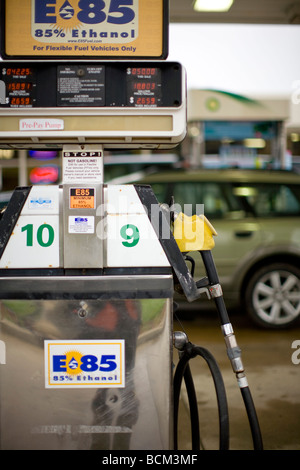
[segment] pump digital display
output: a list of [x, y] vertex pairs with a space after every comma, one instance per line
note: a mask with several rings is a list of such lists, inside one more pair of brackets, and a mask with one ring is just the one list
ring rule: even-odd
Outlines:
[[76, 62], [54, 63], [50, 62], [40, 63], [4, 62], [0, 63], [0, 108], [93, 108], [125, 108], [150, 108], [177, 107], [181, 105], [182, 96], [181, 69], [180, 64], [168, 62], [132, 62], [122, 63]]
[[146, 77], [153, 76], [157, 76], [159, 68], [144, 67], [140, 67], [138, 68], [134, 68], [128, 69], [128, 73], [131, 73], [132, 76]]
[[160, 68], [154, 67], [133, 67], [127, 69], [127, 105], [134, 107], [156, 107], [161, 104], [162, 82]]
[[28, 97], [14, 97], [14, 96], [10, 98], [10, 105], [19, 107], [22, 106], [32, 106], [33, 102], [32, 98]]
[[28, 91], [32, 90], [33, 84], [32, 82], [22, 82], [24, 83], [18, 82], [10, 82], [12, 83], [7, 83], [6, 87], [9, 92], [16, 91]]
[[25, 77], [26, 76], [31, 75], [33, 74], [33, 70], [30, 68], [6, 68], [6, 75], [9, 76]]
[[12, 108], [33, 107], [36, 99], [35, 98], [36, 85], [35, 72], [32, 67], [6, 67], [4, 66], [1, 71], [1, 81], [2, 85], [0, 88], [0, 103]]

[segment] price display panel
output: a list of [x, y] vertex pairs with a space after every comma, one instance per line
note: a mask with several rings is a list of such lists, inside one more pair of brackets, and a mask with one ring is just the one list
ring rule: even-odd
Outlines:
[[130, 62], [116, 61], [95, 62], [81, 61], [48, 62], [14, 61], [0, 61], [0, 147], [5, 148], [56, 149], [68, 144], [100, 144], [107, 148], [172, 148], [182, 141], [186, 133], [186, 84], [184, 68], [178, 63], [163, 61]]
[[0, 94], [1, 92], [0, 99], [1, 106], [5, 106], [13, 108], [25, 107], [33, 107], [36, 103], [36, 74], [34, 68], [26, 66], [13, 66], [3, 67], [1, 71]]
[[131, 67], [127, 69], [127, 95], [128, 99], [127, 104], [128, 106], [141, 107], [147, 106], [156, 107], [161, 105], [162, 97], [162, 88], [161, 69], [157, 67]]
[[182, 102], [182, 68], [180, 64], [173, 62], [125, 63], [121, 62], [111, 63], [65, 63], [61, 65], [49, 63], [19, 63], [1, 62], [0, 67], [0, 108], [7, 108], [90, 107], [116, 107], [145, 108], [178, 107]]

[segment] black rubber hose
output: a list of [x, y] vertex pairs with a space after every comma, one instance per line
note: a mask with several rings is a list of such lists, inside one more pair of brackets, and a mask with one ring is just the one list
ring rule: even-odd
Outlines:
[[193, 348], [193, 352], [198, 355], [202, 357], [207, 363], [209, 367], [214, 383], [217, 397], [219, 418], [219, 446], [220, 450], [229, 450], [229, 417], [227, 400], [226, 391], [221, 372], [217, 363], [215, 359], [209, 351], [202, 347], [194, 346]]
[[178, 450], [178, 421], [179, 405], [179, 401], [182, 382], [186, 366], [190, 358], [185, 354], [183, 354], [180, 359], [177, 365], [174, 376], [174, 384], [173, 389], [174, 398], [173, 396], [174, 404], [173, 416], [174, 422], [174, 450]]
[[187, 363], [184, 373], [184, 379], [188, 397], [190, 413], [191, 421], [191, 426], [192, 448], [194, 450], [200, 450], [200, 429], [198, 408], [197, 397], [194, 385], [192, 374], [190, 368], [189, 363]]
[[256, 412], [251, 393], [249, 387], [241, 387], [241, 392], [244, 402], [248, 417], [248, 419], [252, 435], [254, 450], [263, 450], [263, 442], [260, 428]]
[[[187, 368], [189, 360], [197, 356], [201, 356], [207, 363], [210, 369], [214, 382], [217, 397], [219, 416], [219, 431], [220, 435], [219, 440], [219, 444], [220, 450], [228, 450], [229, 446], [229, 419], [226, 392], [222, 376], [219, 368], [214, 358], [209, 351], [201, 347], [196, 347], [190, 343], [187, 343], [186, 349], [182, 354], [177, 366], [174, 377], [174, 449], [177, 450], [178, 446], [178, 414], [180, 391], [183, 377], [187, 379], [185, 383], [190, 388], [191, 384], [189, 375], [191, 370]], [[192, 441], [194, 446], [193, 450], [198, 450], [198, 445], [200, 445], [200, 437], [196, 434], [195, 427], [196, 423], [199, 423], [197, 402], [195, 403], [195, 396], [193, 390], [189, 389], [188, 392], [190, 411], [192, 410], [196, 413], [196, 417], [193, 417]], [[186, 376], [186, 370], [188, 371]]]

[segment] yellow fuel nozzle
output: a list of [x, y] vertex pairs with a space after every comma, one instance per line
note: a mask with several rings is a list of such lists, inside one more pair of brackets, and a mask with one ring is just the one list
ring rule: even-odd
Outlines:
[[217, 236], [217, 232], [212, 225], [204, 215], [199, 215], [188, 216], [180, 212], [175, 219], [174, 222], [173, 234], [181, 252], [199, 251], [206, 250], [211, 250], [215, 246], [215, 242], [212, 236]]

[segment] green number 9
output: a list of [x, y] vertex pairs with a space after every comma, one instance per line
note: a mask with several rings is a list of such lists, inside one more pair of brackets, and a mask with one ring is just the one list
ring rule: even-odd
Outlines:
[[120, 233], [121, 236], [125, 241], [121, 243], [126, 247], [132, 247], [136, 246], [139, 241], [140, 237], [139, 231], [137, 227], [136, 226], [131, 224], [126, 224], [128, 225], [125, 225], [121, 228]]

